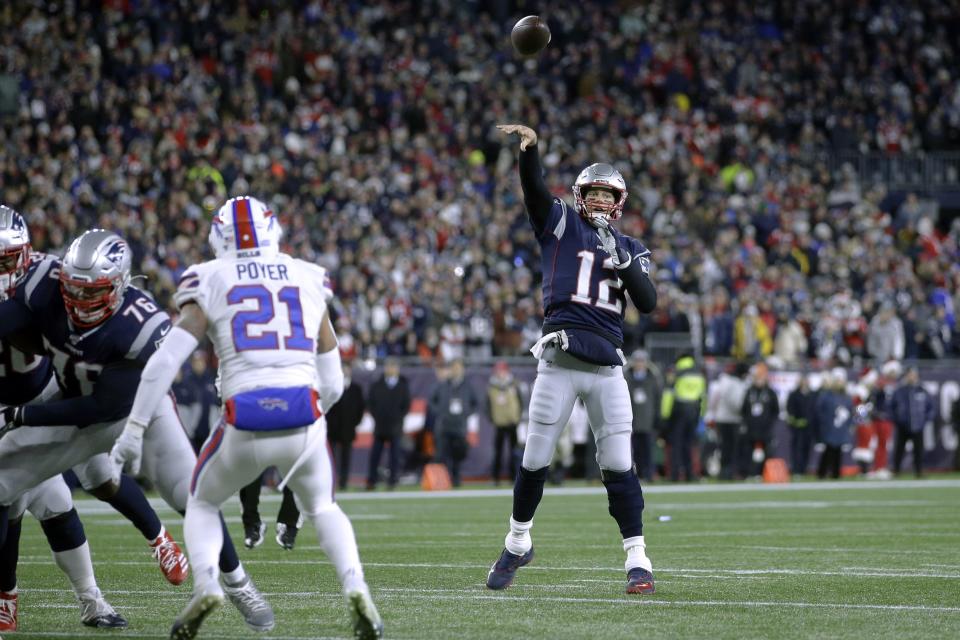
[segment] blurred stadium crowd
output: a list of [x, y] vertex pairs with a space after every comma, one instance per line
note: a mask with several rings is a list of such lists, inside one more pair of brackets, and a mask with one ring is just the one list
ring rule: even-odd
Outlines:
[[935, 205], [913, 195], [892, 207], [882, 185], [859, 184], [854, 171], [829, 172], [822, 158], [831, 151], [905, 153], [960, 149], [960, 8], [956, 2], [880, 3], [759, 2], [562, 3], [549, 7], [553, 41], [538, 60], [521, 61], [508, 46], [509, 25], [530, 7], [509, 2], [180, 2], [105, 0], [6, 3], [0, 11], [0, 176], [4, 201], [28, 216], [36, 249], [58, 252], [79, 232], [94, 225], [115, 229], [130, 241], [149, 290], [166, 306], [181, 271], [207, 256], [207, 218], [227, 196], [250, 193], [272, 203], [285, 227], [288, 251], [331, 268], [337, 294], [341, 345], [348, 356], [416, 355], [426, 359], [521, 354], [539, 335], [541, 316], [537, 244], [523, 214], [512, 146], [494, 130], [496, 122], [523, 122], [538, 130], [550, 188], [565, 198], [580, 168], [597, 160], [611, 160], [625, 174], [630, 194], [621, 227], [653, 248], [661, 303], [653, 316], [627, 315], [627, 351], [640, 345], [647, 331], [691, 331], [707, 353], [752, 359], [773, 354], [789, 365], [808, 357], [848, 364], [858, 358], [942, 358], [960, 355], [956, 312], [960, 303], [960, 220], [944, 226]]

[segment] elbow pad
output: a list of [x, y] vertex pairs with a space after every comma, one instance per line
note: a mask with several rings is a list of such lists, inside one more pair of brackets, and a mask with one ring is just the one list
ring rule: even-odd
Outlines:
[[339, 349], [335, 347], [328, 352], [316, 355], [316, 365], [318, 377], [321, 407], [324, 413], [338, 401], [344, 390], [344, 379], [341, 364]]

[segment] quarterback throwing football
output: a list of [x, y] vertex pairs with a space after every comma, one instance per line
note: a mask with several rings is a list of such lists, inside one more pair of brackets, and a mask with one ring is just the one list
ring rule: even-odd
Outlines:
[[632, 406], [622, 368], [623, 318], [627, 292], [638, 310], [647, 314], [656, 307], [656, 290], [649, 278], [649, 252], [640, 242], [615, 230], [609, 223], [620, 218], [628, 194], [623, 177], [611, 164], [597, 163], [584, 168], [573, 185], [574, 207], [551, 195], [543, 179], [535, 130], [522, 125], [499, 125], [500, 131], [520, 136], [519, 172], [526, 210], [541, 247], [544, 313], [543, 336], [531, 350], [540, 362], [530, 398], [528, 434], [522, 462], [514, 487], [513, 510], [504, 550], [487, 575], [487, 587], [498, 590], [509, 587], [518, 569], [533, 560], [533, 547], [530, 532], [556, 443], [578, 397], [584, 402], [597, 445], [597, 459], [608, 496], [610, 513], [619, 525], [626, 554], [627, 593], [650, 594], [654, 592], [652, 565], [646, 554], [642, 527], [643, 495], [631, 458]]

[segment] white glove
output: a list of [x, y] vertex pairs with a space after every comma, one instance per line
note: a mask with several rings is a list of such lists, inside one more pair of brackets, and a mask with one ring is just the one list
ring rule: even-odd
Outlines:
[[611, 256], [615, 268], [620, 268], [621, 262], [617, 248], [617, 241], [615, 236], [609, 227], [609, 222], [602, 216], [591, 219], [591, 223], [597, 228], [597, 232], [604, 250]]
[[118, 475], [122, 472], [125, 466], [132, 475], [137, 475], [141, 468], [143, 436], [147, 426], [136, 421], [127, 421], [123, 431], [115, 443], [110, 453], [110, 457], [117, 470]]

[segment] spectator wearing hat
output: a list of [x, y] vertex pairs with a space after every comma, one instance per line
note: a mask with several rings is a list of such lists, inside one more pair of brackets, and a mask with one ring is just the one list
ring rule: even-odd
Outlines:
[[746, 473], [747, 469], [738, 467], [738, 451], [742, 419], [741, 412], [744, 397], [748, 384], [745, 379], [749, 369], [746, 363], [740, 362], [730, 366], [718, 376], [717, 380], [711, 385], [708, 404], [708, 414], [718, 435], [720, 450], [720, 480], [729, 480]]
[[514, 452], [517, 446], [517, 429], [522, 415], [522, 402], [519, 385], [513, 376], [506, 361], [501, 360], [495, 364], [487, 389], [486, 407], [488, 416], [495, 429], [493, 450], [492, 475], [495, 484], [499, 485], [501, 477], [503, 445], [507, 446], [507, 467], [509, 471], [508, 479], [512, 480], [516, 473]]
[[693, 467], [693, 449], [697, 430], [706, 405], [707, 393], [706, 378], [696, 365], [695, 359], [691, 355], [683, 354], [677, 361], [675, 367], [675, 378], [672, 386], [663, 393], [661, 404], [661, 416], [666, 422], [666, 439], [670, 447], [670, 479], [675, 482], [679, 480], [683, 471], [688, 482], [698, 479]]
[[379, 480], [379, 463], [384, 447], [389, 446], [389, 470], [388, 487], [392, 489], [398, 482], [400, 459], [400, 450], [403, 433], [404, 420], [410, 408], [411, 398], [407, 378], [400, 373], [398, 361], [394, 358], [389, 358], [385, 361], [383, 375], [369, 388], [368, 409], [374, 421], [374, 437], [370, 455], [367, 483], [367, 490], [374, 490]]
[[901, 385], [895, 390], [891, 403], [891, 413], [895, 428], [895, 445], [893, 461], [893, 474], [899, 473], [907, 442], [911, 442], [913, 447], [912, 453], [914, 470], [917, 477], [922, 477], [923, 461], [923, 430], [934, 421], [935, 411], [933, 399], [920, 383], [919, 374], [917, 367], [911, 367], [907, 372]]
[[642, 479], [650, 481], [653, 477], [652, 455], [660, 407], [662, 390], [662, 381], [659, 373], [649, 361], [648, 354], [643, 350], [637, 350], [632, 354], [629, 365], [624, 371], [632, 403], [633, 417], [632, 447], [634, 460], [638, 474]]

